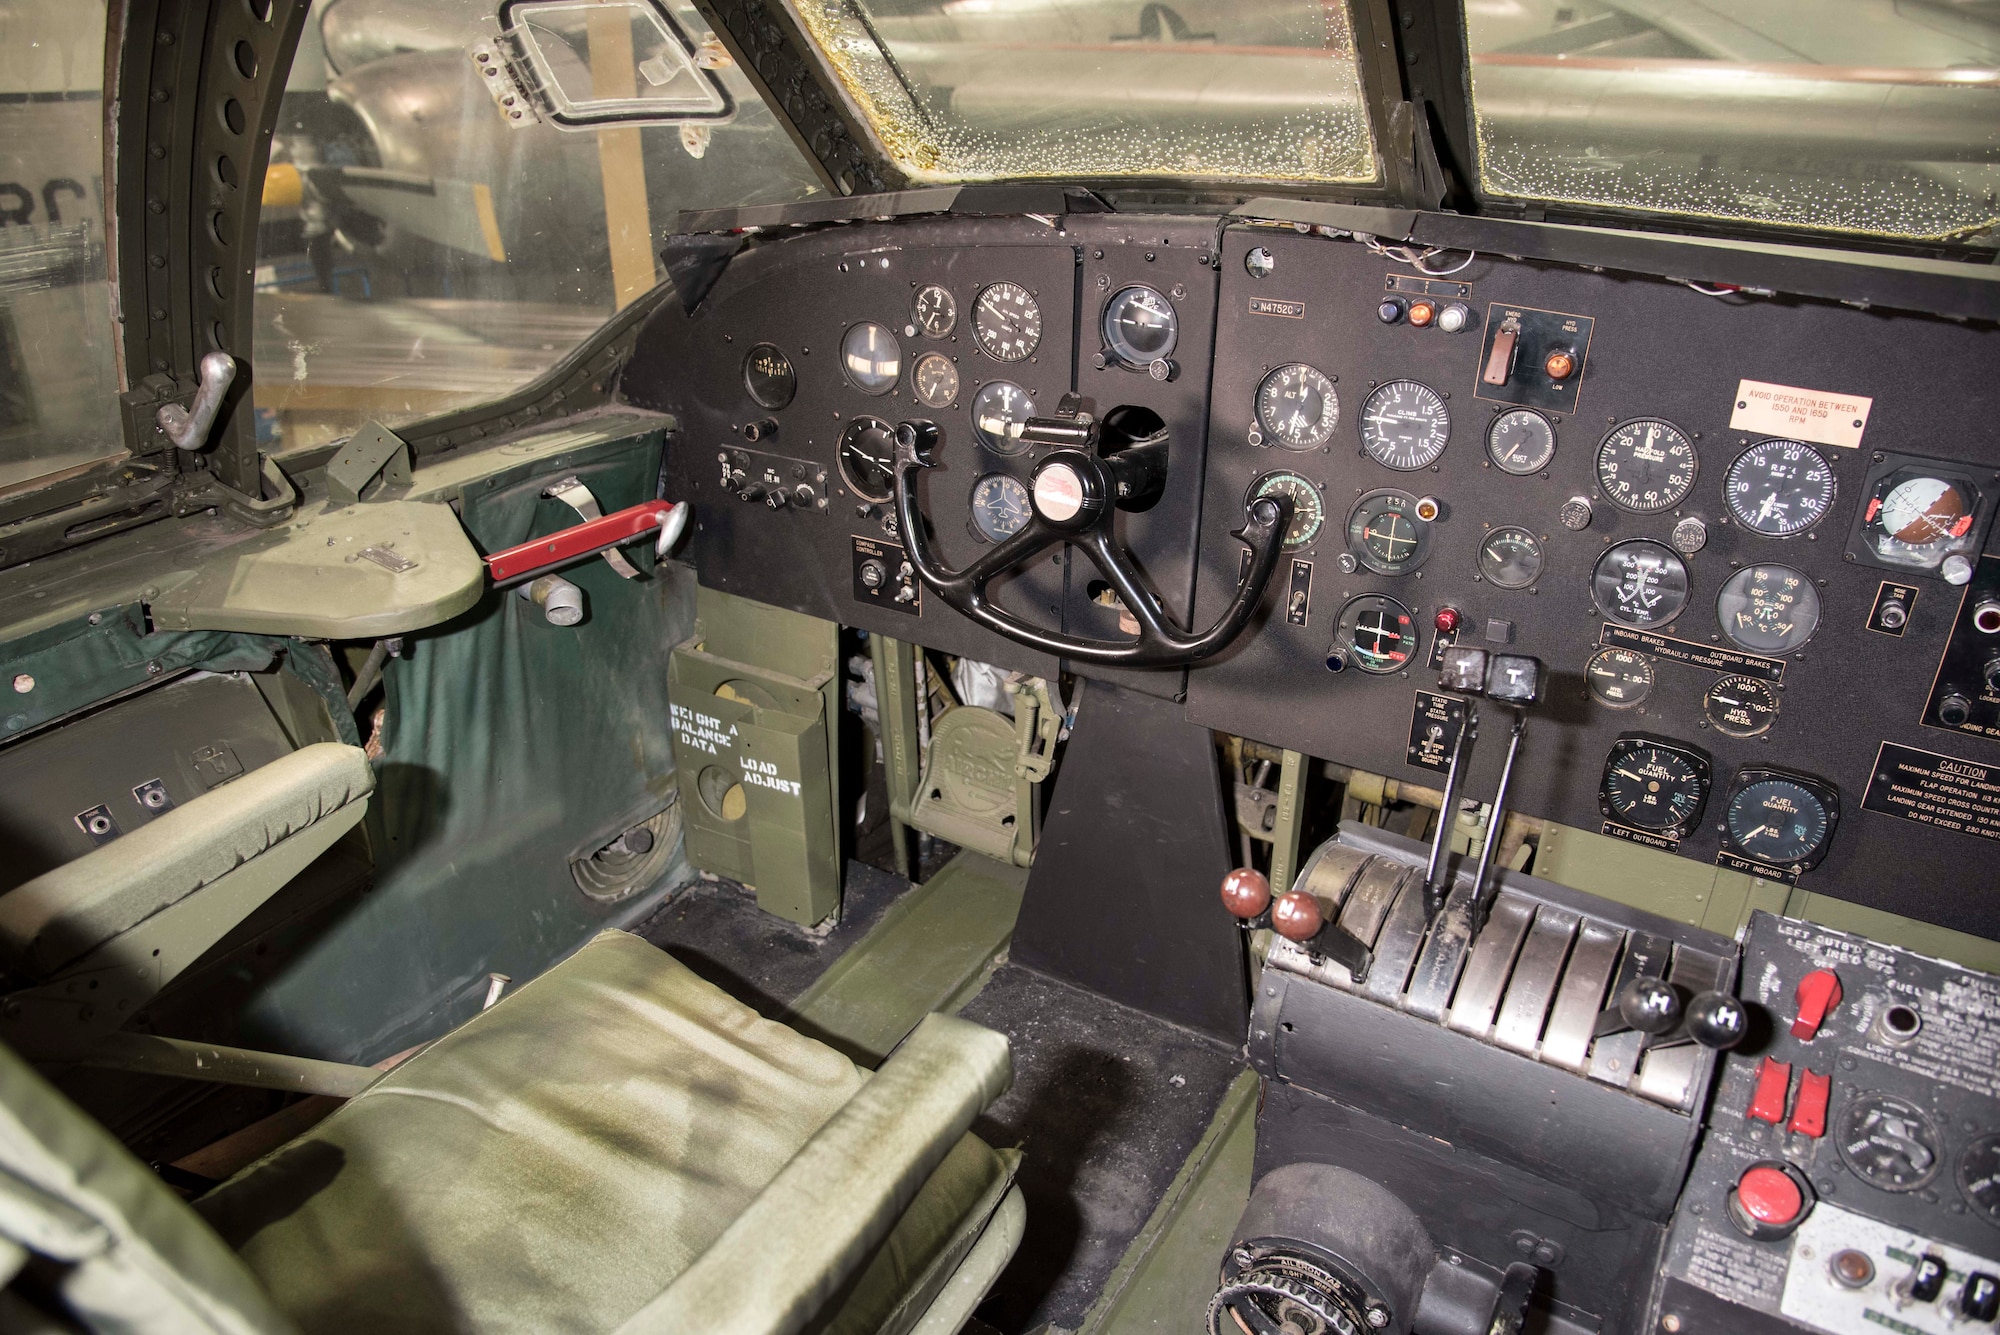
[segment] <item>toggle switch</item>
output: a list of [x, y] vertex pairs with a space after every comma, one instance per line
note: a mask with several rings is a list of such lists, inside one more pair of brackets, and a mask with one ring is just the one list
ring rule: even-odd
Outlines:
[[1992, 1324], [2000, 1314], [2000, 1278], [1985, 1272], [1972, 1272], [1967, 1278], [1959, 1294], [1958, 1305], [1961, 1316], [1968, 1320]]
[[1482, 382], [1489, 385], [1505, 385], [1511, 379], [1520, 333], [1520, 322], [1516, 316], [1508, 316], [1497, 329], [1481, 375]]
[[1916, 1261], [1909, 1276], [1898, 1285], [1899, 1291], [1910, 1300], [1925, 1303], [1935, 1302], [1942, 1293], [1948, 1273], [1948, 1266], [1945, 1259], [1933, 1253], [1926, 1253]]
[[1826, 1116], [1830, 1095], [1831, 1076], [1819, 1074], [1807, 1069], [1801, 1069], [1798, 1092], [1788, 1129], [1793, 1133], [1816, 1139], [1824, 1136]]
[[1815, 1038], [1827, 1015], [1842, 999], [1842, 988], [1837, 975], [1829, 970], [1814, 970], [1801, 979], [1795, 991], [1797, 1013], [1790, 1030], [1793, 1037], [1809, 1043]]
[[1792, 1066], [1767, 1055], [1758, 1069], [1752, 1100], [1746, 1115], [1751, 1119], [1760, 1120], [1775, 1126], [1785, 1121]]

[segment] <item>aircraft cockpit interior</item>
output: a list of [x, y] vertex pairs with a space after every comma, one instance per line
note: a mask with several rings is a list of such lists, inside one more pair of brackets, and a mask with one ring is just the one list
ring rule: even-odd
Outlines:
[[1077, 1335], [1974, 1335], [2000, 1326], [2000, 14], [1994, 0], [0, 0], [0, 1332]]

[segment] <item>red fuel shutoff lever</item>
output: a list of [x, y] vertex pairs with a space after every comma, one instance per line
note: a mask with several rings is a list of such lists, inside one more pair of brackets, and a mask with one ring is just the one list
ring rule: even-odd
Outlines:
[[1790, 1029], [1792, 1036], [1808, 1043], [1815, 1038], [1827, 1015], [1842, 999], [1842, 988], [1837, 975], [1829, 970], [1814, 970], [1801, 979], [1795, 993], [1797, 1012]]
[[1791, 1065], [1766, 1055], [1758, 1070], [1754, 1092], [1747, 1114], [1748, 1118], [1763, 1121], [1775, 1126], [1784, 1122], [1788, 1105], [1791, 1076]]
[[1788, 1128], [1793, 1133], [1816, 1139], [1824, 1136], [1827, 1110], [1830, 1097], [1831, 1076], [1819, 1074], [1807, 1069], [1802, 1069], [1799, 1078], [1799, 1086], [1791, 1119]]

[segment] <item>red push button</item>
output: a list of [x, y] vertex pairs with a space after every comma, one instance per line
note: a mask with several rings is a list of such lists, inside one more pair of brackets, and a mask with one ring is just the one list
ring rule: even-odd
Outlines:
[[1754, 1094], [1747, 1115], [1750, 1119], [1762, 1120], [1775, 1126], [1784, 1122], [1787, 1108], [1791, 1071], [1791, 1065], [1767, 1056], [1759, 1067]]
[[1760, 1223], [1781, 1226], [1796, 1220], [1803, 1210], [1803, 1196], [1796, 1183], [1783, 1171], [1773, 1167], [1759, 1165], [1746, 1170], [1738, 1184], [1737, 1196], [1745, 1213]]
[[1795, 992], [1797, 1013], [1790, 1030], [1792, 1036], [1803, 1041], [1813, 1041], [1830, 1010], [1842, 999], [1842, 989], [1837, 974], [1827, 970], [1815, 970], [1802, 978]]
[[1822, 1075], [1803, 1068], [1800, 1073], [1798, 1091], [1791, 1120], [1788, 1128], [1791, 1132], [1813, 1138], [1824, 1136], [1826, 1116], [1830, 1093], [1830, 1075]]

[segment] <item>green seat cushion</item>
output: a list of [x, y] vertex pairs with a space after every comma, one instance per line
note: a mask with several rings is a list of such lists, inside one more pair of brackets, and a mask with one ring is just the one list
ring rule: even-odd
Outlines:
[[[315, 1128], [198, 1201], [196, 1208], [242, 1256], [278, 1303], [305, 1331], [609, 1331], [646, 1304], [702, 1253], [867, 1077], [833, 1049], [759, 1016], [654, 947], [625, 933], [605, 932], [571, 958], [402, 1065]], [[846, 1297], [838, 1329], [875, 1329], [930, 1277], [940, 1257], [967, 1244], [967, 1221], [996, 1204], [1012, 1165], [969, 1135], [952, 1151]]]
[[30, 978], [44, 978], [115, 937], [374, 791], [374, 775], [360, 747], [318, 742], [287, 755], [166, 813], [101, 847], [0, 895], [0, 966]]

